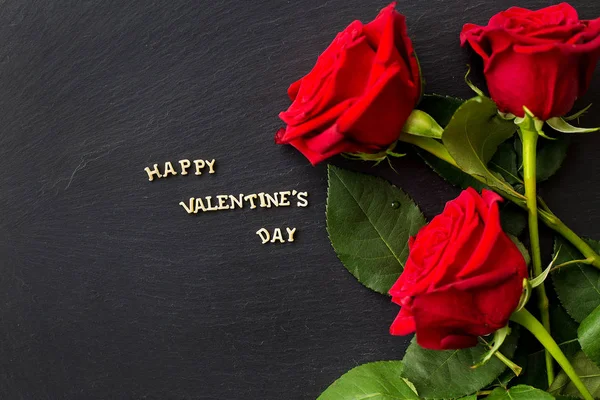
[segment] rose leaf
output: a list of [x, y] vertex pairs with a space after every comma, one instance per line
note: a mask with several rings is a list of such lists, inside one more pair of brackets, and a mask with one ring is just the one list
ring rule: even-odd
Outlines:
[[[469, 175], [463, 172], [459, 169], [432, 155], [419, 149], [418, 153], [427, 164], [439, 175], [450, 184], [465, 189], [471, 186], [479, 192], [484, 188], [489, 189], [488, 187]], [[517, 237], [521, 235], [525, 228], [527, 223], [527, 214], [517, 206], [509, 202], [505, 202], [501, 207], [501, 222], [504, 231]]]
[[511, 389], [500, 388], [500, 387], [493, 390], [491, 394], [484, 399], [489, 400], [554, 400], [555, 397], [546, 392], [527, 385], [518, 385], [510, 388]]
[[[555, 174], [560, 168], [565, 160], [570, 143], [570, 137], [567, 135], [555, 135], [557, 140], [539, 140], [536, 159], [536, 167], [537, 181], [540, 182], [547, 180]], [[522, 151], [520, 138], [516, 137], [514, 147], [517, 157], [518, 166], [522, 164]], [[520, 167], [519, 172], [521, 178], [522, 176], [523, 170]]]
[[525, 212], [513, 204], [509, 202], [505, 202], [505, 204], [501, 205], [500, 211], [500, 215], [501, 223], [503, 230], [507, 233], [513, 235], [517, 237], [521, 235], [525, 228], [527, 223], [527, 216]]
[[490, 170], [499, 174], [509, 183], [512, 185], [523, 184], [522, 178], [520, 174], [520, 165], [518, 162], [518, 158], [514, 146], [514, 141], [508, 140], [499, 145], [491, 160], [489, 161], [488, 166]]
[[400, 275], [408, 256], [408, 239], [416, 234], [426, 221], [418, 207], [403, 191], [380, 178], [349, 171], [329, 165], [328, 171], [327, 228], [331, 242], [341, 262], [363, 285], [385, 295]]
[[[441, 126], [447, 126], [460, 106], [464, 104], [465, 100], [453, 97], [437, 95], [425, 95], [417, 109], [424, 111], [434, 118]], [[487, 186], [466, 173], [426, 152], [420, 150], [419, 153], [426, 163], [443, 178], [452, 184], [462, 188], [473, 187], [480, 191], [483, 188]], [[511, 143], [508, 142], [500, 146], [489, 163], [489, 168], [495, 172], [499, 173], [510, 183], [518, 183], [522, 181], [518, 172], [517, 158], [517, 154]]]
[[[495, 357], [486, 364], [473, 370], [472, 366], [478, 363], [488, 349], [482, 345], [466, 349], [442, 351], [428, 350], [421, 347], [413, 340], [407, 350], [403, 361], [404, 365], [403, 376], [413, 382], [420, 396], [424, 398], [439, 399], [457, 398], [474, 393], [490, 384], [507, 368], [500, 360]], [[510, 358], [514, 355], [518, 338], [518, 334], [515, 330], [506, 340], [500, 350], [506, 356]]]
[[495, 104], [491, 99], [483, 97], [474, 97], [460, 106], [444, 130], [442, 141], [450, 154], [462, 170], [471, 175], [479, 176], [493, 189], [502, 193], [516, 193], [511, 185], [500, 175], [489, 170], [488, 163], [493, 157], [501, 143], [513, 136], [516, 131], [516, 125], [510, 121], [505, 120], [500, 117]]
[[600, 341], [597, 339], [600, 338], [600, 305], [586, 318], [582, 322], [578, 330], [578, 339], [584, 353], [598, 366], [600, 366]]
[[[579, 376], [594, 398], [600, 397], [600, 368], [589, 359], [584, 352], [579, 352], [569, 360], [575, 371]], [[549, 390], [549, 392], [555, 396], [559, 395], [564, 396], [570, 396], [579, 398], [580, 394], [578, 390], [571, 381], [564, 371], [561, 371], [556, 377]]]
[[446, 126], [449, 122], [456, 111], [465, 101], [462, 99], [453, 97], [434, 94], [428, 94], [423, 96], [423, 97], [417, 108], [418, 109], [425, 112], [435, 119], [441, 126]]
[[[510, 140], [501, 144], [492, 158], [489, 162], [488, 167], [491, 173], [499, 176], [514, 187], [518, 185], [522, 185], [521, 171], [519, 170], [518, 155], [513, 146]], [[446, 181], [455, 186], [465, 189], [468, 187], [472, 187], [479, 191], [484, 188], [492, 190], [491, 188], [468, 174], [423, 150], [418, 150], [418, 153], [425, 162], [431, 168]]]
[[410, 400], [416, 400], [420, 399], [413, 384], [406, 379], [401, 377], [403, 366], [402, 361], [382, 361], [364, 364], [356, 367], [343, 375], [328, 387], [316, 400], [353, 400], [358, 399], [387, 400], [394, 399], [401, 400], [405, 399]]
[[[553, 283], [561, 303], [568, 313], [572, 317], [578, 322], [582, 321], [600, 305], [600, 271], [591, 265], [577, 263], [561, 267], [551, 274]], [[571, 245], [561, 237], [555, 237], [554, 253], [558, 252], [558, 257], [554, 265], [559, 265], [566, 262], [574, 260], [580, 260], [585, 258]], [[596, 251], [600, 251], [600, 243], [589, 239], [585, 241]]]
[[484, 188], [490, 189], [489, 187], [462, 171], [458, 168], [446, 162], [423, 150], [417, 150], [419, 155], [424, 161], [424, 162], [447, 182], [462, 189], [472, 187], [479, 192]]

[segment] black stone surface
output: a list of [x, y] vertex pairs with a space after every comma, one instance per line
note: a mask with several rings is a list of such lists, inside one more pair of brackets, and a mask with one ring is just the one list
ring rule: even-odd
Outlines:
[[[286, 86], [307, 72], [334, 35], [354, 19], [371, 20], [387, 2], [353, 0], [251, 1], [45, 1], [5, 0], [0, 3], [0, 394], [0, 399], [313, 399], [344, 371], [364, 362], [401, 358], [410, 338], [388, 336], [388, 327], [398, 310], [387, 299], [364, 288], [342, 267], [330, 246], [325, 229], [326, 166], [313, 167], [293, 148], [273, 145], [273, 135], [281, 124], [276, 115], [288, 106]], [[470, 54], [459, 47], [458, 34], [464, 22], [484, 23], [493, 14], [515, 3], [506, 0], [452, 1], [402, 1], [398, 9], [405, 14], [427, 83], [427, 92], [467, 96], [472, 94], [462, 80]], [[572, 228], [583, 235], [600, 238], [600, 135], [575, 136], [564, 168], [541, 189], [549, 204]], [[385, 166], [374, 169], [337, 160], [341, 164], [385, 176], [408, 192], [430, 218], [458, 193], [413, 156], [394, 162], [398, 175]], [[226, 211], [189, 216], [177, 203], [192, 196], [265, 192], [289, 189], [304, 190], [310, 193], [310, 207]], [[177, 176], [148, 183], [143, 167], [184, 158], [216, 158], [217, 174], [209, 176]], [[254, 232], [262, 227], [297, 227], [297, 240], [294, 244], [262, 246]], [[600, 125], [600, 76], [597, 72], [589, 93], [577, 105], [597, 104], [583, 121], [587, 125]], [[600, 17], [600, 3], [594, 0], [573, 0], [583, 18]], [[519, 5], [538, 8], [558, 2], [522, 0]]]

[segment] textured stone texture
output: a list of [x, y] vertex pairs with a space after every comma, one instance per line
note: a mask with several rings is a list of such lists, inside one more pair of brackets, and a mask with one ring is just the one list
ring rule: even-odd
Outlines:
[[[410, 338], [390, 337], [387, 330], [398, 309], [389, 300], [362, 287], [338, 262], [325, 232], [326, 167], [313, 168], [294, 148], [273, 145], [273, 136], [280, 124], [276, 114], [287, 107], [286, 85], [306, 73], [333, 36], [353, 19], [370, 20], [387, 3], [363, 0], [241, 1], [59, 1], [5, 0], [0, 3], [0, 262], [0, 397], [8, 399], [312, 399], [340, 374], [363, 362], [401, 358]], [[427, 92], [469, 96], [463, 77], [470, 54], [459, 47], [458, 34], [465, 21], [481, 23], [513, 2], [493, 0], [468, 1], [401, 1], [427, 81]], [[576, 232], [600, 239], [600, 177], [600, 135], [576, 137], [564, 168], [541, 188], [549, 204]], [[384, 165], [376, 168], [335, 160], [340, 165], [362, 168], [390, 179], [413, 197], [429, 218], [457, 193], [413, 156], [393, 162], [398, 175]], [[225, 211], [189, 216], [177, 203], [192, 196], [265, 192], [291, 189], [309, 191], [310, 207]], [[156, 162], [201, 157], [218, 159], [215, 176], [179, 176], [148, 183], [143, 168]], [[297, 226], [297, 240], [293, 245], [262, 246], [254, 232], [261, 227]], [[600, 17], [600, 3], [594, 0], [572, 1], [586, 18]], [[600, 103], [600, 78], [597, 74], [589, 94], [578, 104]], [[599, 124], [598, 104], [583, 122], [588, 125]], [[522, 0], [521, 6], [540, 7], [557, 2]]]

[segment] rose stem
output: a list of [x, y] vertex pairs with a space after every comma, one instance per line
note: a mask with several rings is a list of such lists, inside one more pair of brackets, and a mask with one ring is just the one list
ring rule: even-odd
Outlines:
[[408, 143], [412, 144], [430, 153], [440, 159], [452, 165], [457, 168], [461, 169], [460, 168], [452, 157], [447, 150], [444, 145], [436, 140], [430, 138], [403, 133], [398, 140]]
[[579, 250], [579, 251], [586, 259], [588, 264], [600, 269], [600, 256], [582, 239], [549, 210], [539, 210], [540, 219], [549, 227], [560, 234]]
[[[588, 244], [569, 228], [554, 214], [548, 209], [539, 208], [538, 215], [541, 221], [551, 229], [560, 234], [579, 250], [588, 261], [588, 264], [600, 269], [600, 257]], [[409, 134], [404, 134], [400, 136], [400, 140], [404, 142], [410, 143], [430, 153], [440, 159], [447, 162], [455, 167], [460, 169], [443, 144], [432, 138], [414, 136]], [[527, 204], [521, 199], [504, 192], [500, 194], [520, 207], [527, 210]], [[481, 177], [476, 175], [469, 175], [477, 180], [485, 184], [485, 180]]]
[[[538, 136], [537, 131], [528, 129], [524, 126], [520, 126], [520, 133], [522, 141], [523, 157], [523, 168], [526, 202], [528, 214], [530, 245], [532, 253], [533, 277], [536, 277], [543, 272], [541, 261], [541, 256], [539, 236], [538, 221], [537, 195], [536, 190], [537, 181], [536, 168], [536, 151]], [[546, 292], [544, 282], [537, 287], [538, 300], [538, 304], [543, 326], [550, 333], [549, 301]], [[554, 365], [550, 353], [546, 350], [545, 355], [548, 383], [550, 386], [554, 380]]]
[[530, 312], [524, 308], [519, 311], [512, 314], [511, 320], [521, 325], [534, 335], [536, 338], [555, 359], [580, 392], [584, 399], [589, 400], [594, 400], [592, 396], [579, 377], [566, 357], [552, 337], [544, 327]]

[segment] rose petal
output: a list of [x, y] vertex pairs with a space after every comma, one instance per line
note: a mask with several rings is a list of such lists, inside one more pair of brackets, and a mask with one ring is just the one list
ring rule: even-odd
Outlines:
[[390, 333], [393, 335], [398, 335], [402, 336], [407, 335], [414, 333], [416, 329], [415, 322], [414, 318], [407, 307], [402, 307], [400, 311], [390, 327]]

